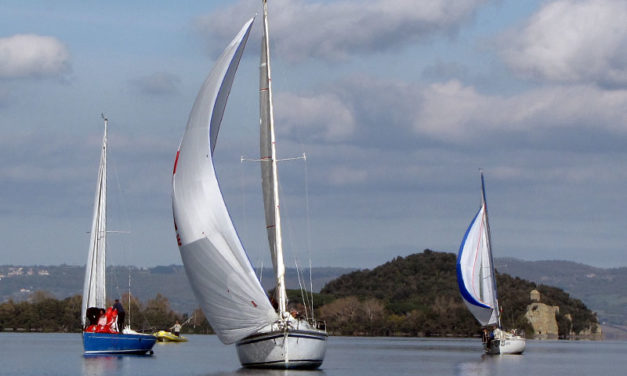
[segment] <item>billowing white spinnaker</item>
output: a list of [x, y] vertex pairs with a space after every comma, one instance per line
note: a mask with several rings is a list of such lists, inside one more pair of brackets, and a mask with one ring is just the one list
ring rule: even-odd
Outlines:
[[252, 18], [243, 27], [219, 58], [200, 90], [190, 114], [186, 129], [178, 151], [174, 168], [172, 201], [175, 225], [180, 252], [191, 286], [207, 319], [223, 343], [231, 344], [276, 321], [278, 317], [270, 303], [253, 269], [232, 223], [217, 181], [212, 158], [224, 110], [235, 74], [253, 23]]

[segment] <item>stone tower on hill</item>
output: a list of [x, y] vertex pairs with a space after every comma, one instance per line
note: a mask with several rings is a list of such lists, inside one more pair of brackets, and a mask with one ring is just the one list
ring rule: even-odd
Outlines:
[[532, 302], [527, 308], [525, 316], [534, 329], [535, 334], [535, 338], [546, 339], [558, 339], [558, 325], [556, 317], [559, 312], [559, 306], [550, 306], [540, 302], [541, 298], [540, 292], [534, 289], [530, 294], [530, 298]]

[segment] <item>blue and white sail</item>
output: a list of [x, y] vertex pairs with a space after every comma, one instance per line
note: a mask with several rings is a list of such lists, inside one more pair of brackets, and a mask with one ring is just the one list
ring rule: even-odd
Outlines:
[[457, 278], [460, 291], [464, 302], [475, 317], [483, 326], [492, 325], [500, 325], [499, 318], [499, 310], [496, 287], [495, 275], [493, 263], [487, 205], [485, 195], [485, 187], [483, 173], [481, 173], [482, 193], [482, 199], [481, 206], [467, 230], [461, 244], [457, 260]]
[[231, 344], [275, 322], [278, 318], [256, 275], [232, 223], [220, 189], [213, 163], [213, 156], [224, 111], [237, 68], [254, 20], [250, 19], [223, 52], [202, 86], [191, 111], [185, 132], [178, 151], [174, 168], [172, 203], [177, 239], [182, 259], [194, 293], [207, 319], [223, 343]]

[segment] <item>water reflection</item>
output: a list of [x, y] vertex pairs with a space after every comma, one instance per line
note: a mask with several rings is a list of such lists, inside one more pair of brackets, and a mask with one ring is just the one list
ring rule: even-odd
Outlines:
[[267, 369], [257, 369], [241, 368], [234, 371], [228, 371], [208, 374], [205, 376], [326, 376], [325, 372], [322, 370], [289, 370]]
[[83, 363], [83, 375], [94, 376], [101, 376], [105, 375], [118, 373], [122, 368], [122, 358], [118, 356], [84, 356]]
[[460, 376], [484, 376], [497, 374], [500, 370], [515, 369], [523, 360], [523, 355], [489, 355], [483, 354], [478, 361], [466, 361], [458, 363], [455, 370], [455, 375]]

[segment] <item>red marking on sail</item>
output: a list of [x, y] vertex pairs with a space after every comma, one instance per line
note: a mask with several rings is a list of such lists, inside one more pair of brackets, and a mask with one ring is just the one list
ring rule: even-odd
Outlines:
[[269, 225], [265, 227], [268, 228], [266, 229], [273, 228], [275, 227], [275, 225]]
[[176, 172], [176, 170], [178, 162], [180, 151], [180, 150], [181, 149], [177, 150], [174, 166], [173, 171], [173, 176]]
[[182, 242], [179, 234], [177, 232], [176, 237], [178, 246], [182, 246]]
[[253, 305], [256, 309], [257, 305], [254, 301], [251, 300], [252, 305]]

